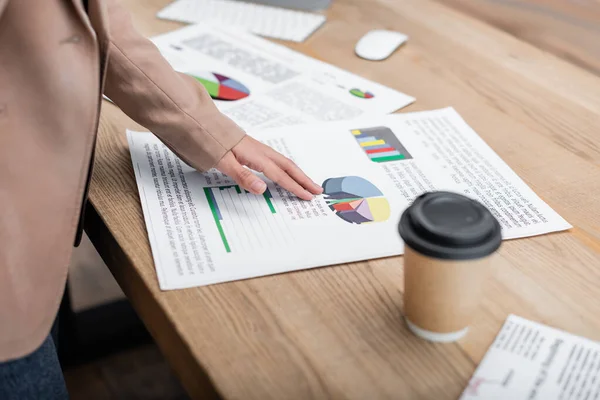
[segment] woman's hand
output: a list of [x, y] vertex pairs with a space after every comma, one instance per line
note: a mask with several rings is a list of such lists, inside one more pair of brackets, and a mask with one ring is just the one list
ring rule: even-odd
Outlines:
[[215, 168], [234, 179], [240, 186], [254, 194], [263, 194], [267, 187], [265, 182], [253, 173], [250, 169], [260, 172], [277, 184], [304, 200], [311, 200], [314, 195], [322, 193], [322, 188], [315, 183], [298, 167], [290, 160], [276, 151], [247, 135], [227, 154], [221, 160]]

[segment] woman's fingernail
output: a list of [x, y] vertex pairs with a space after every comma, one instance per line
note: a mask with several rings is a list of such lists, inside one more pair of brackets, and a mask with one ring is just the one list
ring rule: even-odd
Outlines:
[[257, 180], [253, 182], [250, 188], [252, 192], [259, 193], [259, 194], [264, 192], [266, 188], [266, 184], [264, 181], [260, 180]]

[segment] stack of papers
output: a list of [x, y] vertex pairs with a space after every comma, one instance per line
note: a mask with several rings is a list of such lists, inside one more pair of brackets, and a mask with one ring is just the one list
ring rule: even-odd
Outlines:
[[268, 190], [260, 197], [247, 192], [215, 169], [202, 174], [185, 164], [150, 132], [128, 132], [129, 146], [160, 286], [164, 290], [193, 287], [329, 265], [403, 254], [403, 244], [397, 232], [397, 223], [402, 213], [416, 197], [427, 191], [446, 190], [464, 194], [485, 204], [499, 220], [505, 240], [567, 229], [571, 226], [537, 196], [479, 137], [453, 109], [385, 116], [413, 102], [413, 97], [244, 32], [208, 25], [194, 25], [152, 39], [175, 69], [194, 78], [206, 88], [220, 110], [258, 139], [294, 161], [326, 191], [309, 202], [302, 201], [267, 179]]
[[178, 0], [161, 10], [157, 15], [159, 18], [188, 23], [203, 23], [220, 24], [243, 29], [255, 34], [277, 39], [301, 42], [305, 40], [327, 20], [324, 15], [310, 13], [233, 0]]

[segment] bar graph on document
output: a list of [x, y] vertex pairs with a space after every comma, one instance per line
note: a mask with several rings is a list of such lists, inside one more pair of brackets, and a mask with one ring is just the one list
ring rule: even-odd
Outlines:
[[372, 161], [378, 163], [412, 159], [412, 157], [396, 136], [392, 130], [386, 127], [375, 127], [371, 128], [355, 129], [351, 131], [355, 138], [361, 148]]
[[229, 253], [240, 251], [256, 251], [271, 248], [278, 248], [293, 243], [293, 236], [286, 221], [273, 203], [271, 193], [268, 188], [263, 195], [254, 195], [242, 189], [236, 185], [230, 186], [205, 187], [204, 191], [225, 250]]

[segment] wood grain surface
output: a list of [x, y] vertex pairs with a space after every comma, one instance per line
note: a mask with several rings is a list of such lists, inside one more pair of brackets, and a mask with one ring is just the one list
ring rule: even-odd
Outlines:
[[[110, 103], [104, 103], [86, 228], [91, 239], [193, 398], [270, 399], [457, 399], [509, 312], [600, 341], [600, 159], [598, 128], [600, 124], [600, 78], [475, 19], [432, 0], [336, 0], [328, 12], [329, 22], [304, 43], [292, 45], [295, 49], [415, 96], [418, 101], [403, 112], [452, 106], [519, 175], [575, 228], [568, 232], [505, 242], [493, 265], [493, 273], [470, 333], [457, 344], [430, 344], [411, 335], [402, 321], [403, 261], [400, 257], [336, 266], [198, 288], [165, 292], [159, 290], [125, 137], [125, 128], [139, 128]], [[353, 55], [353, 45], [368, 30], [381, 27], [400, 30], [410, 35], [409, 43], [385, 62], [375, 63], [359, 59]], [[135, 23], [147, 36], [167, 31], [181, 25], [155, 19], [154, 15], [168, 0], [129, 0], [125, 2], [135, 14]]]
[[443, 3], [481, 19], [499, 28], [540, 48], [555, 54], [600, 76], [600, 1], [596, 0], [437, 0]]
[[71, 400], [190, 400], [178, 381], [173, 375], [155, 345], [149, 344], [137, 348], [111, 355], [87, 364], [72, 368], [67, 368], [64, 372], [65, 379]]

